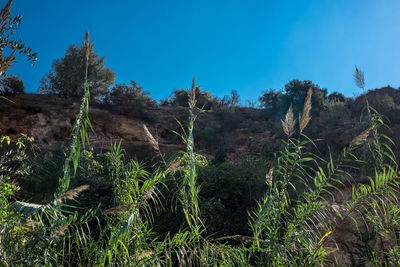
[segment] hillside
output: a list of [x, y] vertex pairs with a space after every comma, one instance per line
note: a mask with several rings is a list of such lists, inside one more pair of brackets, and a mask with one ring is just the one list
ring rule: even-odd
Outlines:
[[[174, 152], [183, 148], [179, 138], [171, 131], [180, 131], [177, 120], [185, 124], [187, 119], [188, 111], [185, 107], [140, 107], [130, 106], [122, 108], [118, 105], [91, 103], [89, 115], [94, 131], [90, 133], [90, 145], [97, 152], [107, 150], [112, 142], [121, 140], [124, 148], [130, 157], [141, 160], [154, 156], [154, 152], [148, 141], [143, 128], [143, 123], [147, 126], [152, 134], [158, 137], [162, 152]], [[196, 149], [211, 160], [220, 149], [227, 151], [227, 160], [236, 162], [253, 155], [262, 155], [272, 151], [284, 136], [280, 124], [280, 119], [284, 117], [271, 117], [268, 113], [261, 109], [238, 107], [233, 109], [205, 111], [199, 115], [195, 129]], [[13, 136], [24, 133], [35, 138], [34, 144], [44, 152], [47, 158], [67, 145], [70, 140], [72, 127], [80, 104], [80, 99], [63, 98], [51, 95], [24, 94], [15, 96], [8, 96], [11, 101], [1, 100], [0, 113], [0, 130], [2, 134]], [[312, 118], [311, 123], [306, 130], [306, 134], [313, 138], [318, 138], [323, 140], [319, 147], [324, 150], [328, 147], [335, 150], [339, 150], [350, 143], [351, 139], [363, 129], [359, 119], [365, 112], [365, 99], [363, 95], [346, 104], [330, 107], [317, 118]], [[385, 121], [391, 130], [383, 129], [394, 141], [400, 140], [400, 90], [389, 87], [368, 91], [369, 103], [386, 117]]]

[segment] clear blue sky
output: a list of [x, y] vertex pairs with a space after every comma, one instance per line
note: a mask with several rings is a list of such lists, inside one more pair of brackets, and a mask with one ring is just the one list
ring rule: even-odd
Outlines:
[[[23, 21], [17, 35], [38, 54], [38, 60], [33, 68], [22, 56], [10, 72], [21, 77], [28, 92], [35, 92], [43, 75], [50, 70], [53, 60], [61, 58], [70, 44], [80, 43], [87, 28], [95, 45], [95, 51], [106, 58], [106, 65], [116, 73], [116, 83], [127, 83], [131, 80], [136, 81], [156, 99], [165, 98], [176, 88], [190, 88], [192, 76], [196, 76], [198, 85], [221, 97], [230, 93], [233, 89], [237, 90], [242, 99], [257, 99], [265, 89], [280, 89], [292, 79], [310, 80], [331, 92], [338, 91], [350, 97], [360, 93], [352, 81], [352, 74], [356, 65], [365, 72], [367, 88], [374, 88], [389, 85], [400, 87], [400, 0], [349, 0], [257, 1], [247, 0], [207, 1], [143, 0], [139, 1], [71, 0], [67, 1], [53, 0], [15, 0], [12, 9], [12, 15], [21, 14]], [[0, 0], [3, 6], [6, 0]]]

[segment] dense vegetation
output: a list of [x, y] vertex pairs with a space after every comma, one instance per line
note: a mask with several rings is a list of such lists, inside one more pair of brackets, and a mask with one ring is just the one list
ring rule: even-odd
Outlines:
[[[308, 81], [293, 80], [285, 86], [285, 92], [267, 91], [260, 99], [267, 112], [266, 116], [274, 116], [276, 120], [286, 113], [280, 124], [284, 138], [275, 149], [236, 163], [226, 161], [224, 148], [220, 149], [212, 161], [195, 152], [196, 138], [214, 142], [218, 135], [212, 128], [196, 129], [196, 120], [207, 109], [217, 110], [231, 128], [235, 121], [235, 108], [240, 100], [235, 90], [229, 97], [219, 100], [193, 83], [190, 90], [175, 90], [172, 96], [163, 103], [168, 106], [182, 106], [189, 112], [185, 122], [177, 122], [181, 129], [175, 132], [185, 148], [178, 153], [164, 153], [157, 140], [144, 123], [143, 128], [157, 156], [148, 164], [126, 159], [120, 142], [113, 143], [108, 151], [96, 154], [88, 146], [89, 133], [92, 128], [88, 115], [91, 95], [103, 101], [122, 106], [136, 105], [151, 106], [156, 104], [138, 84], [115, 85], [108, 94], [108, 81], [96, 82], [91, 74], [91, 64], [102, 64], [95, 54], [87, 32], [82, 47], [71, 46], [63, 60], [56, 62], [54, 70], [48, 77], [50, 92], [71, 97], [83, 97], [73, 128], [71, 144], [60, 158], [47, 160], [30, 149], [33, 138], [23, 134], [16, 138], [1, 135], [0, 176], [0, 262], [2, 266], [277, 266], [355, 265], [400, 265], [399, 233], [400, 217], [398, 160], [392, 148], [396, 145], [383, 131], [385, 119], [379, 112], [398, 112], [398, 107], [390, 95], [384, 100], [370, 99], [366, 93], [361, 101], [361, 130], [345, 147], [337, 151], [321, 153], [319, 141], [309, 138], [304, 132], [312, 124], [311, 116], [322, 119], [332, 116], [343, 116], [349, 112], [346, 105], [350, 100], [337, 93], [327, 96], [327, 91]], [[79, 58], [79, 72], [74, 75], [74, 84], [55, 87], [51, 79], [61, 77], [67, 55]], [[365, 90], [363, 73], [357, 69], [354, 75], [357, 86]], [[353, 235], [346, 240], [340, 236], [344, 224]], [[42, 192], [40, 196], [25, 197], [22, 191]], [[4, 19], [9, 17], [9, 4], [1, 12]], [[337, 201], [341, 194], [349, 196], [342, 202]], [[12, 87], [3, 81], [3, 87]]]

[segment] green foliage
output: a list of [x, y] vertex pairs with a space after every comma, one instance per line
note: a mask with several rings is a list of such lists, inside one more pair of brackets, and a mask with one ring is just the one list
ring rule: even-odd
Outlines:
[[[198, 200], [198, 197], [200, 189], [197, 184], [197, 174], [196, 167], [198, 160], [198, 158], [194, 152], [194, 138], [193, 133], [194, 123], [196, 119], [197, 115], [195, 115], [193, 110], [194, 106], [189, 103], [190, 109], [189, 123], [187, 133], [182, 126], [183, 133], [179, 135], [186, 146], [186, 151], [182, 152], [186, 161], [186, 167], [183, 172], [178, 190], [179, 190], [179, 201], [183, 209], [186, 221], [190, 229], [195, 235], [199, 235], [200, 229], [202, 222], [200, 218], [200, 212]], [[192, 90], [192, 94], [195, 92]]]
[[268, 113], [274, 115], [281, 114], [287, 110], [287, 108], [285, 108], [286, 104], [286, 96], [281, 91], [277, 91], [277, 92], [272, 89], [269, 90], [264, 92], [263, 91], [263, 96], [260, 97], [259, 102], [260, 100], [262, 106], [266, 109]]
[[389, 123], [396, 123], [399, 121], [400, 111], [399, 99], [397, 95], [397, 90], [393, 88], [389, 87], [385, 87], [374, 91], [370, 91], [364, 96], [360, 97], [355, 101], [356, 107], [359, 105], [365, 106], [365, 99], [369, 99], [368, 100], [369, 105], [373, 107], [377, 111], [384, 116], [384, 118], [388, 120]]
[[[71, 97], [83, 97], [85, 93], [85, 78], [86, 60], [84, 52], [84, 46], [71, 45], [62, 59], [55, 60], [52, 66], [52, 70], [43, 77], [38, 92], [41, 93], [54, 93], [62, 96]], [[115, 77], [115, 73], [104, 64], [105, 59], [104, 57], [100, 58], [95, 52], [91, 51], [88, 58], [87, 78], [87, 82], [90, 89], [92, 98], [101, 98], [107, 96], [109, 92], [109, 87], [114, 83]]]
[[[63, 169], [63, 176], [60, 180], [59, 196], [64, 193], [69, 189], [70, 182], [74, 177], [76, 173], [78, 165], [80, 154], [80, 149], [81, 143], [84, 147], [86, 141], [88, 143], [88, 135], [87, 130], [92, 127], [88, 117], [89, 99], [89, 89], [90, 88], [86, 87], [85, 94], [82, 99], [82, 103], [78, 114], [73, 127], [73, 134], [72, 143], [69, 150], [69, 153], [66, 158]], [[71, 170], [71, 163], [73, 166], [73, 173]]]
[[200, 130], [195, 129], [194, 132], [194, 137], [197, 139], [204, 140], [208, 143], [215, 143], [215, 142], [217, 139], [216, 131], [214, 128], [210, 127], [206, 127]]
[[301, 112], [302, 107], [308, 91], [311, 87], [312, 91], [312, 114], [317, 115], [320, 111], [324, 109], [324, 101], [326, 100], [327, 90], [325, 89], [320, 89], [320, 87], [307, 80], [305, 81], [293, 80], [285, 85], [285, 92], [288, 99], [288, 102], [292, 103], [294, 112], [297, 113]]
[[27, 230], [22, 223], [22, 216], [11, 210], [12, 201], [16, 192], [18, 192], [20, 188], [16, 184], [17, 179], [23, 176], [29, 175], [31, 173], [31, 169], [27, 161], [27, 155], [25, 152], [25, 143], [31, 139], [27, 140], [27, 136], [20, 136], [17, 140], [13, 140], [7, 136], [2, 136], [1, 141], [3, 152], [0, 157], [0, 264], [3, 265], [6, 259], [18, 259], [19, 251], [23, 243]]
[[260, 199], [265, 191], [266, 187], [265, 180], [265, 171], [268, 165], [261, 159], [247, 159], [238, 164], [234, 164], [229, 162], [225, 162], [218, 165], [211, 164], [199, 168], [198, 179], [202, 189], [199, 194], [200, 198], [200, 205], [203, 211], [202, 213], [205, 222], [207, 233], [215, 235], [232, 235], [237, 234], [246, 235], [250, 234], [247, 224], [247, 211], [255, 207], [256, 203], [256, 199]]

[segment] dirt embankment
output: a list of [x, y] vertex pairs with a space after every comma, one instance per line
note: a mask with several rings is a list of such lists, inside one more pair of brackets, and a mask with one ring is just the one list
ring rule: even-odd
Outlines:
[[[188, 114], [187, 108], [181, 107], [144, 107], [90, 103], [89, 116], [95, 132], [90, 134], [90, 145], [97, 151], [107, 151], [112, 141], [120, 140], [129, 157], [141, 160], [154, 155], [154, 151], [148, 141], [143, 128], [143, 123], [147, 126], [152, 134], [158, 138], [162, 152], [168, 152], [177, 151], [183, 148], [180, 138], [171, 131], [181, 131], [177, 120], [186, 125]], [[196, 150], [212, 159], [218, 151], [225, 151], [227, 160], [237, 162], [246, 157], [257, 154], [268, 155], [274, 153], [280, 141], [284, 138], [279, 118], [271, 117], [262, 109], [246, 108], [237, 108], [214, 111], [207, 111], [199, 115], [194, 128]], [[26, 94], [8, 97], [12, 102], [0, 99], [0, 134], [14, 136], [24, 133], [35, 138], [35, 145], [40, 148], [49, 156], [54, 152], [62, 150], [71, 141], [71, 130], [80, 105], [80, 99], [71, 99], [48, 95]], [[319, 143], [319, 148], [326, 152], [327, 148], [338, 151], [350, 143], [351, 139], [363, 130], [360, 118], [365, 109], [365, 99], [363, 95], [341, 107], [326, 111], [321, 116], [312, 119], [305, 132], [310, 138], [318, 138], [325, 141]], [[384, 130], [396, 143], [400, 140], [400, 116], [395, 115], [400, 112], [400, 91], [390, 87], [386, 87], [368, 92], [368, 101], [389, 119], [389, 127]]]

